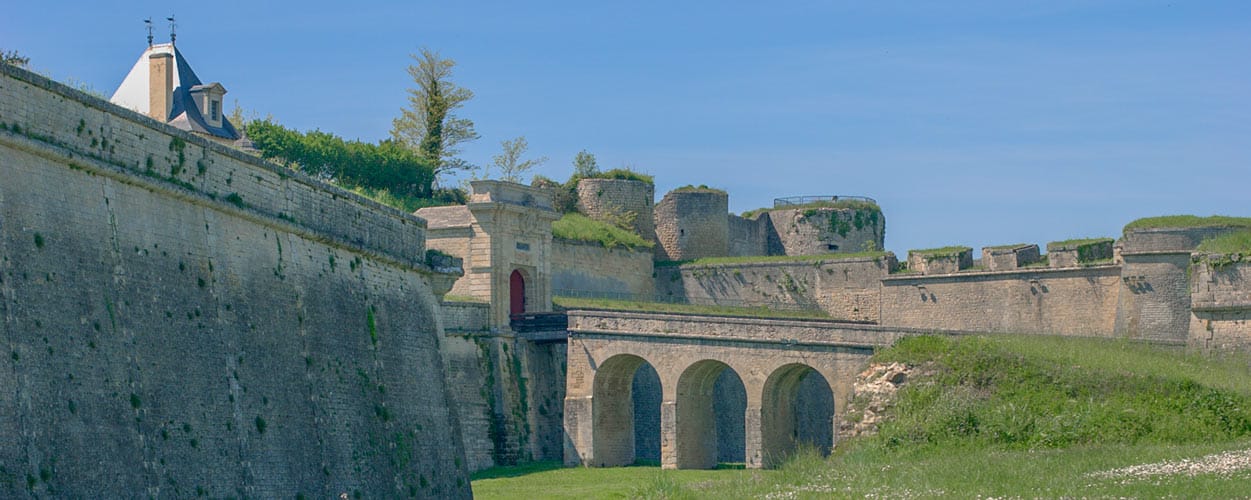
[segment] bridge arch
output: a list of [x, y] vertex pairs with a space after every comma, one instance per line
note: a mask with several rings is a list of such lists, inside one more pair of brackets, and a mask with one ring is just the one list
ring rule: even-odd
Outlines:
[[681, 373], [676, 384], [675, 415], [676, 467], [680, 469], [707, 469], [715, 467], [719, 461], [744, 461], [744, 453], [746, 401], [747, 397], [743, 382], [737, 371], [722, 361], [706, 359], [691, 364]]
[[791, 363], [782, 366], [773, 371], [765, 381], [761, 397], [761, 450], [764, 467], [772, 467], [778, 465], [801, 446], [812, 446], [823, 454], [828, 454], [833, 445], [834, 433], [834, 390], [828, 380], [817, 370], [810, 366], [800, 363]]
[[[636, 421], [656, 422], [643, 428], [655, 427], [650, 431], [656, 434], [655, 441], [659, 442], [660, 399], [658, 395], [661, 383], [652, 365], [642, 357], [631, 354], [618, 354], [605, 360], [595, 372], [592, 391], [593, 449], [593, 466], [621, 466], [635, 464], [638, 449]], [[648, 394], [640, 401], [635, 400], [634, 388], [638, 385], [641, 378], [654, 385], [656, 394]], [[644, 407], [637, 403], [654, 401], [654, 407]], [[650, 439], [650, 432], [646, 437]]]

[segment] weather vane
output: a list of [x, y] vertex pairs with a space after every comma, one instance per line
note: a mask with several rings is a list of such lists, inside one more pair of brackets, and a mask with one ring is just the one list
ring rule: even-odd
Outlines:
[[153, 27], [151, 17], [144, 20], [145, 25], [146, 25], [148, 46], [151, 47], [153, 44]]
[[169, 23], [170, 29], [170, 42], [172, 46], [175, 43], [176, 35], [176, 27], [175, 18], [171, 13], [171, 16], [166, 18]]

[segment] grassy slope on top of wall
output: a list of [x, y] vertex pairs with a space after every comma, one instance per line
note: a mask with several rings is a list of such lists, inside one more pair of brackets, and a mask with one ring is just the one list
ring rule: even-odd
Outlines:
[[655, 262], [655, 267], [671, 267], [689, 265], [753, 264], [813, 261], [814, 262], [869, 258], [879, 258], [886, 257], [891, 252], [881, 251], [873, 251], [871, 252], [839, 253], [808, 255], [780, 256], [745, 256], [723, 257], [712, 257], [681, 261], [659, 261]]
[[651, 248], [655, 244], [646, 240], [636, 233], [602, 222], [594, 220], [577, 213], [566, 213], [562, 218], [552, 223], [552, 229], [553, 237], [570, 240], [597, 243], [607, 248], [621, 246], [629, 248]]
[[1142, 218], [1131, 222], [1124, 227], [1124, 231], [1135, 229], [1168, 228], [1228, 227], [1242, 227], [1251, 228], [1251, 217], [1238, 217], [1214, 215], [1215, 216], [1202, 217], [1191, 215], [1171, 215], [1163, 216]]
[[633, 171], [627, 168], [619, 168], [597, 173], [587, 178], [604, 179], [631, 180], [644, 182], [648, 184], [654, 184], [654, 176]]
[[945, 247], [924, 249], [915, 249], [909, 250], [910, 256], [914, 254], [923, 256], [928, 260], [933, 260], [941, 258], [957, 257], [966, 252], [971, 252], [973, 248], [965, 246], [949, 246]]
[[1047, 243], [1047, 251], [1052, 251], [1064, 249], [1075, 249], [1081, 247], [1105, 243], [1111, 243], [1115, 241], [1111, 238], [1102, 237], [1098, 238], [1077, 238]]
[[816, 201], [808, 203], [782, 206], [764, 207], [746, 211], [741, 214], [741, 217], [749, 219], [754, 218], [759, 214], [772, 211], [789, 210], [814, 210], [823, 208], [834, 209], [859, 210], [881, 213], [881, 209], [879, 205], [873, 202], [863, 200], [845, 199], [847, 200], [829, 201]]
[[1238, 231], [1205, 240], [1197, 247], [1196, 251], [1202, 253], [1251, 255], [1251, 231]]

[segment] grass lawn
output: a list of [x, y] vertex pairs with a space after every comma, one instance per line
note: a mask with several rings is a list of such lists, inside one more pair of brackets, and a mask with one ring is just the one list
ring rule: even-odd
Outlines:
[[544, 467], [525, 466], [496, 468], [486, 471], [488, 477], [474, 479], [472, 486], [476, 499], [655, 498], [957, 498], [1002, 497], [1045, 498], [1072, 497], [1101, 498], [1245, 498], [1251, 494], [1251, 472], [1131, 476], [1127, 474], [1104, 476], [1099, 473], [1134, 465], [1184, 459], [1196, 459], [1212, 453], [1251, 448], [1251, 440], [1185, 445], [1115, 445], [1061, 449], [1011, 451], [969, 448], [892, 452], [853, 449], [841, 451], [826, 459], [803, 455], [776, 470], [663, 470], [655, 466], [615, 468], [558, 468], [554, 462]]
[[740, 476], [746, 471], [729, 469], [715, 470], [662, 470], [657, 466], [645, 466], [606, 468], [563, 468], [556, 461], [510, 467], [498, 467], [474, 474], [472, 484], [475, 499], [576, 499], [599, 498], [634, 498], [652, 491], [675, 487], [677, 483], [684, 485], [696, 485], [709, 481], [726, 481]]

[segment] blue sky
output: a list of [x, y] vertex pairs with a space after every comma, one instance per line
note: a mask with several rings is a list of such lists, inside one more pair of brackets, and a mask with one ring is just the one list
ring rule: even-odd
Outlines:
[[[14, 2], [0, 17], [0, 47], [30, 56], [34, 69], [111, 94], [146, 45], [142, 19], [177, 15], [179, 47], [202, 79], [224, 83], [230, 101], [299, 129], [317, 129], [371, 141], [385, 138], [406, 97], [408, 55], [425, 46], [459, 62], [454, 79], [477, 94], [460, 113], [475, 122], [482, 139], [465, 147], [464, 158], [485, 165], [503, 140], [526, 135], [533, 155], [551, 158], [537, 173], [562, 180], [570, 174], [573, 155], [586, 148], [607, 168], [625, 165], [656, 176], [658, 196], [679, 185], [703, 184], [726, 189], [734, 213], [772, 204], [773, 197], [827, 194], [865, 195], [878, 199], [887, 217], [887, 247], [903, 257], [908, 249], [959, 244], [972, 246], [1118, 235], [1122, 225], [1138, 217], [1178, 213], [1251, 215], [1251, 2], [1075, 1], [1004, 2], [371, 2], [313, 2], [127, 2], [121, 8], [101, 2]], [[156, 41], [167, 41], [168, 29], [159, 22]]]

